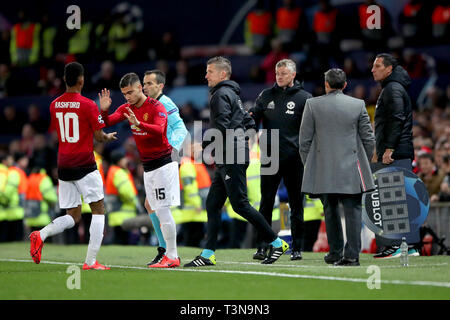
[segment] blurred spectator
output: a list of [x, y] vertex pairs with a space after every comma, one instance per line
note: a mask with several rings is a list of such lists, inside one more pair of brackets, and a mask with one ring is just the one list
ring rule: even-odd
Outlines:
[[193, 107], [191, 103], [187, 103], [183, 105], [182, 105], [180, 109], [180, 116], [183, 120], [187, 128], [189, 127], [189, 128], [193, 126], [194, 121], [198, 119], [198, 114], [197, 110]]
[[411, 48], [408, 48], [403, 51], [403, 66], [408, 72], [411, 78], [418, 78], [430, 76], [430, 72], [434, 72], [434, 67], [435, 63], [433, 58], [423, 53], [419, 53], [415, 50]]
[[17, 112], [15, 106], [7, 106], [3, 109], [3, 113], [0, 122], [0, 133], [10, 135], [20, 135], [22, 131], [22, 127], [25, 123], [24, 119], [24, 115], [19, 112]]
[[11, 87], [11, 74], [8, 65], [4, 64], [0, 64], [0, 98], [3, 98], [8, 96], [8, 92], [10, 91]]
[[68, 31], [69, 35], [67, 53], [72, 56], [74, 56], [76, 60], [82, 62], [86, 62], [90, 61], [91, 57], [91, 45], [94, 40], [93, 23], [90, 21], [83, 21], [80, 29], [76, 29]]
[[175, 77], [172, 82], [172, 86], [175, 87], [180, 87], [194, 84], [195, 82], [193, 79], [193, 75], [190, 71], [190, 69], [187, 61], [183, 59], [176, 61], [176, 72]]
[[41, 116], [41, 114], [40, 110], [38, 106], [34, 104], [31, 104], [28, 108], [28, 122], [33, 128], [36, 133], [44, 134], [48, 132], [49, 126], [49, 120]]
[[55, 69], [51, 68], [47, 70], [44, 78], [39, 80], [37, 84], [37, 85], [41, 90], [41, 95], [57, 96], [63, 93], [64, 92], [62, 79], [56, 76], [56, 74]]
[[363, 76], [361, 71], [358, 68], [355, 62], [352, 58], [348, 57], [344, 59], [343, 66], [343, 70], [346, 74], [348, 79], [349, 78], [360, 78]]
[[56, 47], [59, 47], [57, 40], [63, 40], [61, 39], [57, 39], [58, 29], [56, 25], [50, 22], [48, 13], [42, 16], [40, 40], [41, 42], [41, 54], [40, 52], [41, 62], [47, 66], [51, 66], [54, 62], [54, 58], [56, 55], [57, 51]]
[[9, 54], [10, 46], [10, 31], [6, 29], [2, 30], [0, 30], [0, 62], [8, 64], [10, 64], [10, 52]]
[[174, 72], [170, 68], [168, 62], [165, 60], [157, 60], [156, 63], [156, 69], [160, 70], [165, 73], [166, 77], [166, 87], [171, 87], [175, 76]]
[[[358, 8], [359, 19], [361, 31], [361, 36], [363, 41], [364, 49], [376, 52], [384, 51], [387, 47], [387, 41], [389, 37], [392, 33], [390, 16], [387, 10], [382, 6], [374, 0], [366, 0], [365, 3], [361, 4]], [[370, 29], [372, 22], [373, 24], [376, 20], [372, 18], [373, 13], [370, 9], [368, 12], [368, 7], [373, 5], [377, 5], [380, 9], [380, 14], [381, 16], [379, 20], [380, 24], [380, 28], [376, 28]]]
[[109, 10], [105, 10], [103, 17], [100, 21], [95, 27], [94, 32], [95, 36], [95, 40], [93, 48], [94, 56], [96, 61], [100, 61], [106, 58], [108, 54], [109, 31], [113, 22], [111, 14]]
[[109, 60], [105, 60], [107, 61], [102, 62], [100, 71], [92, 77], [92, 86], [94, 91], [99, 91], [105, 88], [113, 90], [117, 90], [119, 87], [119, 83], [120, 79], [115, 72], [114, 64]]
[[156, 59], [162, 59], [172, 61], [176, 61], [180, 59], [180, 51], [181, 49], [179, 44], [176, 40], [174, 34], [168, 31], [163, 33], [162, 37], [156, 47]]
[[366, 101], [366, 88], [361, 84], [358, 85], [354, 87], [356, 88], [353, 89], [352, 96], [356, 98], [361, 99], [365, 101]]
[[21, 152], [25, 153], [28, 157], [31, 157], [34, 147], [34, 138], [35, 132], [31, 124], [26, 123], [28, 124], [23, 125], [22, 130], [22, 136], [20, 142], [20, 144]]
[[428, 1], [424, 0], [411, 0], [407, 3], [406, 3], [402, 11], [399, 16], [399, 21], [401, 29], [401, 33], [407, 45], [421, 45], [426, 43], [429, 39], [429, 35], [431, 31], [431, 11], [432, 9]]
[[249, 77], [251, 82], [254, 83], [264, 83], [265, 81], [265, 75], [263, 71], [256, 65], [255, 65], [251, 67]]
[[337, 22], [338, 18], [338, 10], [330, 4], [330, 0], [319, 0], [319, 9], [315, 12], [313, 22], [313, 30], [315, 34], [315, 49], [314, 54], [318, 59], [321, 74], [325, 71], [329, 69], [330, 63], [330, 58], [333, 58], [336, 62], [341, 63], [342, 57], [339, 48], [339, 43], [340, 39], [338, 37], [339, 33], [337, 28], [338, 24]]
[[127, 16], [123, 13], [118, 13], [116, 18], [112, 24], [108, 34], [108, 53], [112, 56], [115, 61], [119, 62], [123, 62], [126, 60], [132, 49], [132, 45], [131, 41], [133, 34], [134, 36], [135, 28], [132, 23], [127, 23], [125, 17]]
[[10, 46], [10, 58], [13, 66], [29, 66], [38, 63], [40, 47], [40, 24], [31, 21], [26, 11], [20, 10], [18, 14], [18, 22], [14, 25], [11, 33]]
[[272, 14], [265, 7], [263, 0], [258, 0], [253, 10], [249, 12], [247, 16], [245, 21], [244, 34], [245, 42], [248, 47], [252, 49], [253, 53], [258, 54], [265, 54], [270, 50], [269, 41], [273, 31], [272, 28], [273, 21], [272, 20]]
[[21, 150], [20, 144], [20, 140], [19, 139], [15, 139], [9, 143], [8, 149], [10, 154], [22, 153]]
[[432, 35], [434, 39], [436, 44], [449, 43], [450, 33], [450, 4], [448, 0], [436, 0], [437, 4], [432, 13]]
[[299, 30], [306, 31], [306, 20], [304, 16], [301, 8], [296, 5], [294, 0], [283, 0], [283, 6], [278, 9], [276, 13], [276, 33], [277, 37], [280, 41], [284, 49], [290, 52], [299, 47], [295, 45], [295, 42], [299, 43]]
[[36, 167], [45, 168], [46, 172], [50, 173], [57, 163], [57, 153], [54, 147], [49, 146], [46, 139], [45, 135], [41, 134], [37, 134], [32, 138], [33, 144], [33, 148], [32, 153], [30, 159], [30, 167]]
[[434, 197], [438, 194], [440, 190], [440, 186], [444, 178], [445, 174], [439, 171], [435, 164], [434, 159], [432, 155], [427, 153], [419, 154], [418, 160], [419, 170], [420, 170], [418, 176], [424, 183], [428, 191], [430, 198]]
[[275, 70], [276, 63], [281, 60], [289, 57], [289, 54], [283, 50], [282, 42], [276, 38], [271, 40], [271, 50], [265, 57], [261, 65], [261, 69], [265, 72], [265, 84], [272, 84], [276, 81]]
[[448, 202], [450, 201], [450, 155], [446, 155], [443, 159], [442, 170], [445, 176], [440, 186], [440, 189], [438, 194], [431, 197], [431, 201], [435, 201]]
[[444, 109], [446, 104], [446, 98], [443, 91], [438, 87], [436, 86], [432, 86], [427, 89], [426, 94], [426, 99], [424, 105], [425, 108], [429, 110], [433, 110], [435, 108], [439, 108]]

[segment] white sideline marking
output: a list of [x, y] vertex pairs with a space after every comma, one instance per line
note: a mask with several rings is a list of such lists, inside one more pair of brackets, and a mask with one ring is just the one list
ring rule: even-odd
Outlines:
[[[265, 266], [270, 267], [277, 267], [300, 268], [315, 268], [313, 269], [322, 268], [336, 268], [332, 264], [328, 265], [324, 265], [318, 266], [312, 265], [290, 264], [289, 265], [276, 263], [277, 264], [270, 264]], [[261, 263], [255, 262], [245, 262], [227, 261], [223, 261], [215, 260], [219, 263], [228, 264], [252, 265], [261, 265]], [[439, 266], [448, 265], [448, 263], [437, 263], [433, 264], [409, 264], [408, 268], [414, 267], [418, 267]], [[392, 266], [387, 265], [385, 266], [380, 266], [379, 265], [380, 269], [384, 269], [389, 268], [389, 269], [404, 268], [404, 267], [400, 265], [396, 266], [392, 265]], [[351, 269], [360, 268], [367, 268], [367, 266], [363, 265], [361, 266], [355, 266]], [[315, 260], [319, 261], [323, 262], [323, 260]], [[312, 260], [307, 260], [310, 261]]]
[[[339, 281], [352, 282], [361, 282], [366, 283], [368, 279], [362, 278], [334, 277], [330, 276], [309, 275], [289, 274], [274, 272], [248, 271], [227, 270], [215, 269], [182, 268], [168, 268], [170, 269], [161, 268], [162, 270], [166, 270], [186, 272], [224, 273], [235, 274], [257, 275], [277, 277], [309, 279], [324, 280]], [[381, 283], [387, 284], [406, 285], [426, 286], [443, 287], [450, 288], [450, 282], [417, 281], [391, 280], [381, 280]], [[147, 270], [152, 269], [145, 267], [114, 265], [106, 265], [112, 268]], [[83, 263], [49, 261], [41, 261], [42, 264], [69, 265], [83, 265]], [[9, 262], [26, 262], [30, 263], [34, 261], [30, 260], [16, 259], [0, 259], [0, 261]], [[448, 264], [446, 263], [436, 264], [437, 265]], [[243, 264], [238, 262], [232, 262], [234, 263]]]

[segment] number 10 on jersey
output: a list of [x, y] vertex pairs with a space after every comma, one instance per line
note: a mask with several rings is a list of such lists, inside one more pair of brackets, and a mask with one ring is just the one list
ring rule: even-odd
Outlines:
[[71, 112], [65, 113], [59, 112], [55, 113], [57, 119], [58, 119], [60, 131], [61, 142], [75, 143], [79, 141], [79, 127], [78, 114]]

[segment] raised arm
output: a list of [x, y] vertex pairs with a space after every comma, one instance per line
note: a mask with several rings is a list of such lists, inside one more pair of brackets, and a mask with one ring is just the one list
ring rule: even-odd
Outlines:
[[126, 119], [122, 112], [121, 113], [118, 108], [114, 113], [110, 115], [108, 114], [109, 110], [110, 107], [112, 103], [112, 99], [110, 97], [110, 91], [106, 89], [104, 89], [97, 95], [99, 95], [99, 99], [101, 112], [101, 115], [104, 121], [106, 126], [112, 126]]

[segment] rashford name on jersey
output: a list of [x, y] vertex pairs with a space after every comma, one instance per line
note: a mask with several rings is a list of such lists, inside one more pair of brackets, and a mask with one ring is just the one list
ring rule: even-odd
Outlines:
[[[60, 175], [62, 170], [62, 181], [69, 178], [65, 173], [69, 171], [73, 173], [79, 168], [83, 168], [83, 175], [87, 171], [96, 169], [95, 159], [93, 152], [93, 142], [94, 132], [105, 127], [104, 122], [100, 115], [98, 107], [95, 102], [85, 97], [78, 93], [65, 93], [53, 101], [50, 106], [51, 124], [51, 130], [56, 130], [59, 142], [58, 151], [58, 167]], [[70, 178], [74, 180], [74, 175], [70, 174]], [[80, 177], [76, 173], [75, 177]]]

